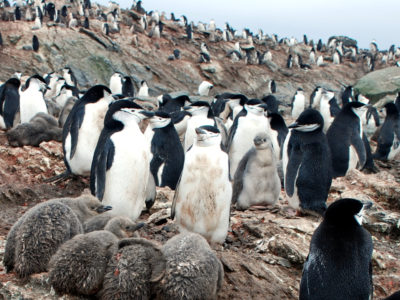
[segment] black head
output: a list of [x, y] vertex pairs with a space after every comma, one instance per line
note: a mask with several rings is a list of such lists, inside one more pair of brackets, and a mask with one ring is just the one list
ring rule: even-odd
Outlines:
[[359, 226], [362, 224], [362, 212], [363, 208], [367, 208], [371, 207], [371, 203], [365, 204], [365, 205], [360, 201], [356, 199], [348, 198], [343, 198], [345, 199], [340, 199], [332, 203], [327, 209], [324, 216], [324, 222], [337, 226], [342, 227], [350, 225], [354, 225]]
[[190, 106], [185, 106], [184, 109], [186, 110], [190, 110], [190, 107], [195, 107], [199, 108], [202, 107], [207, 107], [209, 108], [210, 106], [208, 102], [204, 101], [195, 101], [197, 102], [193, 102]]
[[162, 111], [156, 111], [152, 117], [150, 119], [150, 123], [153, 129], [162, 128], [164, 128], [170, 125], [172, 126], [171, 120], [171, 116], [167, 113]]
[[195, 129], [197, 134], [207, 133], [206, 132], [217, 134], [220, 133], [219, 129], [217, 127], [209, 125], [204, 125]]
[[324, 121], [322, 116], [317, 110], [309, 108], [302, 112], [298, 118], [295, 123], [291, 124], [288, 128], [292, 128], [297, 131], [305, 132], [320, 131], [322, 130], [324, 125]]
[[390, 103], [385, 104], [386, 114], [389, 115], [397, 116], [399, 115], [399, 111], [397, 107], [393, 102], [388, 102]]
[[136, 103], [130, 100], [119, 100], [115, 101], [110, 104], [104, 120], [104, 126], [108, 128], [113, 128], [119, 124], [120, 124], [120, 122], [114, 119], [113, 116], [117, 111], [119, 111], [124, 108], [127, 108], [142, 109], [142, 107]]
[[10, 79], [6, 81], [5, 85], [11, 85], [16, 88], [18, 89], [20, 85], [21, 84], [19, 79], [15, 78], [10, 78]]
[[90, 103], [94, 103], [103, 98], [106, 94], [112, 95], [111, 90], [107, 87], [103, 85], [97, 85], [92, 87], [82, 96], [81, 101]]

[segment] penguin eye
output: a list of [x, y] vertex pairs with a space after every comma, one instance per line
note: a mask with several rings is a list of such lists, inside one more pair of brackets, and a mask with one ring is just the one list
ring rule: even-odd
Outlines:
[[97, 208], [95, 206], [91, 206], [91, 209], [94, 210]]
[[125, 229], [128, 230], [130, 229], [130, 226], [126, 226]]

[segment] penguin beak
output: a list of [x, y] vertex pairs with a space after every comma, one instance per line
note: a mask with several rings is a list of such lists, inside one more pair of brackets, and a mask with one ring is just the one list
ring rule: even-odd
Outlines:
[[150, 118], [154, 116], [154, 113], [149, 111], [140, 111], [140, 114], [144, 115], [146, 118]]
[[136, 224], [134, 228], [134, 231], [136, 231], [145, 226], [145, 223], [141, 222], [141, 223]]
[[288, 126], [289, 129], [296, 128], [298, 127], [298, 123], [296, 122]]
[[190, 106], [185, 106], [182, 108], [186, 111], [190, 111], [192, 107]]
[[265, 104], [260, 105], [258, 106], [264, 109], [265, 112], [268, 108], [269, 107]]
[[110, 206], [99, 206], [96, 210], [97, 213], [103, 213], [107, 211], [112, 210], [112, 207]]
[[198, 134], [206, 134], [206, 130], [203, 129], [199, 127], [195, 129], [197, 135]]

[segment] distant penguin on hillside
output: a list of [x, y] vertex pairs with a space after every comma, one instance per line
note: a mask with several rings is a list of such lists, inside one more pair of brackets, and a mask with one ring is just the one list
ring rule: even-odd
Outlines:
[[304, 92], [302, 88], [298, 88], [295, 94], [292, 99], [292, 110], [291, 115], [292, 119], [297, 119], [304, 110], [305, 108], [305, 97]]
[[150, 123], [145, 133], [145, 136], [148, 130], [152, 131], [152, 136], [150, 142], [151, 157], [150, 162], [150, 171], [154, 177], [156, 186], [165, 187], [163, 186], [168, 186], [174, 191], [182, 171], [184, 160], [184, 152], [179, 137], [169, 114], [164, 112], [155, 112], [155, 115], [150, 118]]
[[198, 101], [193, 103], [189, 106], [184, 107], [185, 111], [186, 111], [192, 115], [187, 122], [187, 126], [184, 139], [184, 151], [186, 152], [193, 144], [196, 139], [197, 134], [196, 133], [196, 128], [204, 125], [208, 125], [215, 126], [215, 121], [214, 116], [211, 108], [208, 102], [202, 101]]
[[361, 226], [363, 217], [363, 210], [371, 205], [366, 205], [355, 199], [346, 198], [337, 200], [331, 204], [325, 212], [324, 219], [315, 231], [312, 237], [308, 256], [303, 268], [303, 272], [300, 285], [299, 300], [339, 299], [372, 299], [373, 292], [372, 275], [372, 263], [373, 243], [370, 233]]
[[39, 112], [48, 113], [47, 107], [44, 98], [44, 94], [47, 88], [45, 81], [40, 75], [34, 75], [29, 77], [24, 86], [20, 88], [19, 95], [20, 93], [20, 119], [21, 123], [25, 123], [29, 122], [32, 118], [34, 116]]
[[113, 95], [118, 95], [122, 94], [123, 76], [121, 73], [117, 72], [113, 74], [110, 79], [109, 87]]
[[93, 157], [93, 161], [91, 166], [90, 183], [91, 193], [104, 203], [113, 207], [113, 214], [125, 216], [135, 220], [139, 217], [146, 200], [146, 191], [149, 175], [150, 153], [150, 145], [141, 131], [138, 123], [152, 115], [148, 112], [144, 111], [139, 105], [129, 100], [120, 100], [111, 104], [104, 119], [104, 127], [100, 135]]
[[246, 153], [246, 154], [241, 160], [235, 173], [233, 187], [232, 203], [236, 205], [236, 209], [243, 210], [247, 209], [253, 205], [274, 205], [278, 200], [281, 189], [281, 183], [276, 166], [277, 161], [275, 151], [271, 140], [265, 132], [263, 132], [256, 135], [254, 139], [254, 147]]
[[39, 40], [37, 36], [35, 35], [33, 35], [32, 42], [32, 48], [36, 53], [39, 49]]
[[131, 77], [130, 76], [126, 76], [123, 78], [122, 89], [122, 95], [125, 97], [134, 97], [135, 95], [135, 90], [133, 82]]
[[68, 85], [72, 86], [77, 87], [77, 80], [71, 68], [67, 67], [66, 67], [62, 70], [63, 73], [63, 77]]
[[319, 109], [320, 102], [322, 95], [322, 94], [324, 90], [322, 87], [318, 86], [313, 90], [313, 91], [311, 95], [310, 96], [310, 102], [309, 106], [310, 108]]
[[400, 121], [399, 110], [393, 102], [385, 104], [386, 113], [386, 117], [384, 122], [380, 130], [378, 140], [378, 144], [375, 152], [373, 156], [375, 159], [384, 160], [391, 160], [395, 158], [398, 153], [400, 153]]
[[236, 117], [230, 130], [228, 140], [227, 148], [230, 160], [230, 178], [233, 179], [239, 163], [243, 156], [250, 150], [253, 145], [253, 141], [257, 133], [264, 132], [271, 136], [271, 130], [269, 121], [264, 114], [264, 110], [266, 109], [266, 105], [258, 99], [252, 99], [247, 101], [242, 110]]
[[4, 84], [0, 86], [0, 119], [1, 129], [9, 129], [16, 125], [18, 117], [18, 112], [20, 105], [20, 96], [19, 94], [20, 80], [16, 78], [9, 78]]
[[148, 91], [149, 89], [146, 81], [142, 80], [144, 81], [141, 81], [140, 88], [138, 92], [138, 97], [149, 97], [149, 93]]
[[283, 167], [285, 191], [288, 198], [289, 205], [295, 209], [300, 209], [306, 212], [314, 212], [322, 215], [326, 208], [326, 202], [331, 184], [332, 178], [331, 156], [328, 142], [323, 131], [324, 121], [320, 113], [313, 109], [306, 109], [298, 118], [295, 123], [289, 126], [291, 130], [287, 136], [284, 144], [282, 161]]
[[209, 95], [209, 91], [213, 88], [213, 86], [210, 82], [204, 81], [199, 85], [198, 92], [200, 96], [207, 96]]
[[364, 167], [367, 159], [366, 149], [363, 140], [363, 133], [361, 117], [366, 111], [366, 106], [359, 102], [350, 102], [343, 107], [341, 111], [336, 117], [327, 132], [327, 136], [332, 156], [333, 178], [344, 176], [352, 169], [358, 168], [360, 169]]
[[335, 111], [331, 106], [332, 103], [331, 100], [334, 99], [334, 93], [331, 91], [329, 91], [328, 90], [323, 92], [321, 97], [320, 100], [319, 110], [321, 114], [324, 119], [324, 126], [323, 130], [325, 134], [326, 133], [334, 119], [335, 115], [334, 114]]
[[229, 224], [230, 208], [232, 193], [232, 188], [229, 179], [229, 168], [228, 155], [221, 148], [221, 136], [219, 130], [213, 126], [207, 125], [196, 128], [196, 139], [190, 150], [186, 153], [184, 165], [181, 177], [177, 186], [171, 209], [171, 216], [178, 225], [181, 231], [187, 231], [196, 232], [202, 235], [210, 242], [223, 243], [227, 235]]
[[77, 175], [81, 175], [85, 176], [90, 174], [93, 156], [104, 122], [104, 117], [107, 111], [109, 105], [113, 100], [111, 92], [107, 87], [100, 85], [96, 85], [88, 90], [83, 97], [78, 100], [74, 105], [67, 119], [63, 128], [63, 144], [64, 160], [67, 170], [63, 177], [70, 173]]

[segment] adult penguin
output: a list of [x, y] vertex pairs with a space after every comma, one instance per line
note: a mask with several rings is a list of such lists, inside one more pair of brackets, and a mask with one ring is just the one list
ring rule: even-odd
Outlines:
[[304, 111], [305, 105], [305, 99], [304, 92], [302, 88], [298, 88], [294, 96], [293, 95], [291, 106], [292, 104], [292, 109], [291, 113], [292, 119], [294, 119], [298, 118], [300, 114]]
[[175, 193], [171, 210], [171, 216], [177, 223], [181, 231], [187, 231], [196, 232], [202, 235], [211, 242], [223, 243], [227, 235], [229, 224], [230, 207], [232, 194], [232, 188], [229, 178], [229, 168], [228, 155], [221, 148], [221, 135], [217, 127], [206, 125], [195, 129], [197, 136], [194, 144], [185, 156], [184, 168]]
[[34, 116], [39, 112], [48, 113], [47, 107], [44, 98], [44, 93], [47, 87], [45, 80], [41, 76], [37, 75], [32, 75], [34, 76], [29, 77], [24, 86], [25, 87], [20, 87], [19, 95], [20, 93], [20, 105], [19, 109], [20, 113], [20, 119], [21, 123], [25, 123], [29, 122], [32, 118]]
[[264, 115], [264, 110], [266, 109], [266, 105], [261, 101], [257, 99], [251, 99], [245, 104], [243, 109], [236, 117], [229, 133], [227, 150], [228, 150], [230, 161], [230, 178], [233, 179], [238, 165], [243, 156], [252, 148], [254, 139], [257, 133], [262, 132], [266, 132], [270, 137], [271, 131], [269, 120]]
[[327, 132], [328, 141], [332, 156], [332, 164], [333, 176], [334, 178], [344, 176], [348, 173], [347, 172], [358, 167], [359, 169], [363, 168], [367, 160], [367, 153], [363, 138], [363, 134], [361, 116], [366, 112], [366, 106], [360, 102], [350, 102], [344, 106], [339, 114], [335, 118]]
[[394, 103], [390, 102], [385, 105], [386, 113], [386, 117], [384, 122], [380, 130], [378, 140], [378, 144], [376, 150], [373, 156], [375, 159], [384, 160], [392, 160], [400, 151], [400, 120], [399, 111]]
[[291, 130], [286, 138], [283, 153], [283, 166], [285, 191], [288, 197], [288, 201], [290, 206], [296, 209], [301, 209], [307, 212], [315, 212], [322, 215], [326, 208], [326, 202], [332, 179], [331, 163], [329, 146], [325, 135], [323, 132], [324, 121], [320, 113], [313, 109], [306, 109], [299, 117], [296, 122], [289, 126]]
[[271, 128], [271, 137], [274, 148], [274, 151], [278, 161], [281, 159], [284, 142], [289, 131], [283, 117], [278, 113], [272, 113], [268, 112], [267, 116], [269, 120]]
[[64, 161], [68, 171], [53, 179], [63, 178], [72, 173], [76, 175], [90, 175], [93, 156], [104, 122], [104, 117], [107, 111], [109, 105], [113, 99], [111, 92], [106, 86], [96, 85], [88, 90], [83, 97], [78, 100], [74, 105], [63, 127], [63, 143]]
[[104, 127], [100, 135], [93, 157], [90, 178], [90, 185], [91, 193], [104, 203], [112, 206], [115, 214], [128, 217], [135, 221], [139, 216], [145, 203], [146, 191], [149, 175], [149, 160], [150, 156], [149, 152], [150, 146], [139, 127], [139, 122], [152, 115], [145, 111], [137, 104], [129, 100], [120, 100], [111, 104], [104, 120]]
[[[0, 88], [0, 123], [2, 126], [0, 128], [7, 129], [13, 127], [16, 122], [16, 118], [18, 111], [20, 102], [20, 96], [18, 90], [20, 86], [20, 80], [16, 78], [11, 78], [5, 82]], [[3, 122], [5, 124], [1, 124]]]
[[[182, 171], [184, 160], [184, 152], [178, 134], [168, 113], [158, 111], [151, 117], [149, 126], [145, 133], [145, 135], [151, 136], [150, 142], [151, 144], [151, 149], [150, 171], [154, 178], [156, 186], [162, 187], [167, 186], [174, 190], [176, 186]], [[150, 134], [147, 133], [151, 130]]]
[[309, 254], [304, 265], [302, 277], [300, 285], [300, 300], [338, 299], [363, 299], [367, 300], [372, 298], [373, 291], [372, 276], [372, 259], [373, 245], [370, 233], [361, 226], [363, 209], [368, 208], [370, 204], [366, 205], [355, 199], [346, 198], [338, 200], [332, 203], [325, 212], [324, 219], [315, 231], [312, 237], [311, 241]]

